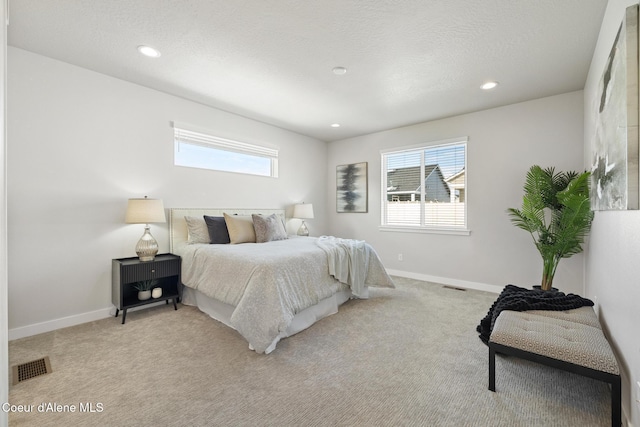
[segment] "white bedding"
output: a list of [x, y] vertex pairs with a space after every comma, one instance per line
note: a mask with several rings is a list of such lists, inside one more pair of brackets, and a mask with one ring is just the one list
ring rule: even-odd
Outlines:
[[[338, 309], [340, 305], [352, 298], [352, 294], [349, 290], [341, 291], [330, 297], [322, 300], [317, 304], [307, 308], [296, 314], [285, 331], [281, 331], [263, 353], [267, 354], [273, 351], [281, 339], [291, 336], [308, 328], [319, 320], [331, 315], [338, 313]], [[188, 287], [184, 287], [182, 303], [189, 305], [197, 306], [199, 310], [230, 327], [234, 328], [230, 320], [235, 307], [221, 302], [209, 297], [194, 289]], [[249, 349], [254, 350], [251, 344]]]
[[[293, 237], [285, 240], [262, 243], [249, 243], [234, 245], [221, 245], [199, 244], [180, 246], [178, 254], [183, 257], [182, 280], [184, 285], [233, 308], [228, 324], [246, 338], [251, 347], [258, 353], [270, 352], [280, 336], [288, 336], [292, 319], [299, 313], [339, 293], [343, 295], [351, 290], [349, 286], [355, 278], [358, 282], [356, 296], [367, 297], [367, 286], [377, 286], [394, 287], [373, 248], [364, 242], [357, 243], [359, 262], [351, 266], [334, 262], [336, 257], [344, 260], [344, 255], [336, 255], [340, 249], [328, 246], [330, 242], [324, 240], [322, 249], [318, 244], [318, 239], [311, 237]], [[329, 274], [330, 269], [341, 281]], [[345, 240], [338, 245], [345, 246]]]

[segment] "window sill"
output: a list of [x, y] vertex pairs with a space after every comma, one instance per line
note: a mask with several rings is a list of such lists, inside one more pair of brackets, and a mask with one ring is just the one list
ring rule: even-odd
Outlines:
[[418, 233], [433, 234], [461, 235], [471, 235], [471, 230], [464, 228], [432, 228], [422, 227], [400, 226], [395, 226], [386, 225], [378, 227], [379, 231], [388, 232]]

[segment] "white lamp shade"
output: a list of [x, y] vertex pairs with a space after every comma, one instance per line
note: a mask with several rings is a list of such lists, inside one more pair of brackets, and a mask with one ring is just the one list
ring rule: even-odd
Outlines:
[[158, 199], [151, 199], [144, 197], [146, 198], [129, 199], [125, 219], [125, 223], [138, 224], [161, 223], [166, 222], [165, 212], [162, 200]]
[[314, 217], [313, 208], [313, 204], [296, 204], [294, 207], [293, 218], [302, 219], [313, 219]]

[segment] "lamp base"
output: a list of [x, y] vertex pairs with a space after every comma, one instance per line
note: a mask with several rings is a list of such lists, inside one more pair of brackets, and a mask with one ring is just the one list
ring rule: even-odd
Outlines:
[[151, 234], [149, 225], [146, 225], [144, 232], [141, 238], [138, 242], [136, 246], [136, 253], [141, 261], [154, 261], [155, 256], [158, 252], [158, 245], [156, 240]]
[[304, 221], [305, 220], [303, 220], [301, 225], [297, 232], [297, 235], [300, 236], [309, 236], [309, 231]]

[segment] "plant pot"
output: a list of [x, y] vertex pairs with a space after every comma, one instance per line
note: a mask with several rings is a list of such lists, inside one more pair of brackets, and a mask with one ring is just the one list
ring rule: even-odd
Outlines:
[[151, 290], [147, 290], [145, 291], [139, 291], [138, 294], [138, 299], [142, 301], [145, 300], [147, 300], [151, 298]]
[[[542, 290], [541, 285], [534, 285], [533, 288], [534, 290], [538, 290], [538, 291]], [[546, 292], [558, 292], [558, 289], [554, 287], [553, 286], [550, 290], [546, 290]]]
[[162, 295], [162, 288], [160, 287], [158, 287], [153, 289], [151, 294], [152, 298], [160, 298]]

